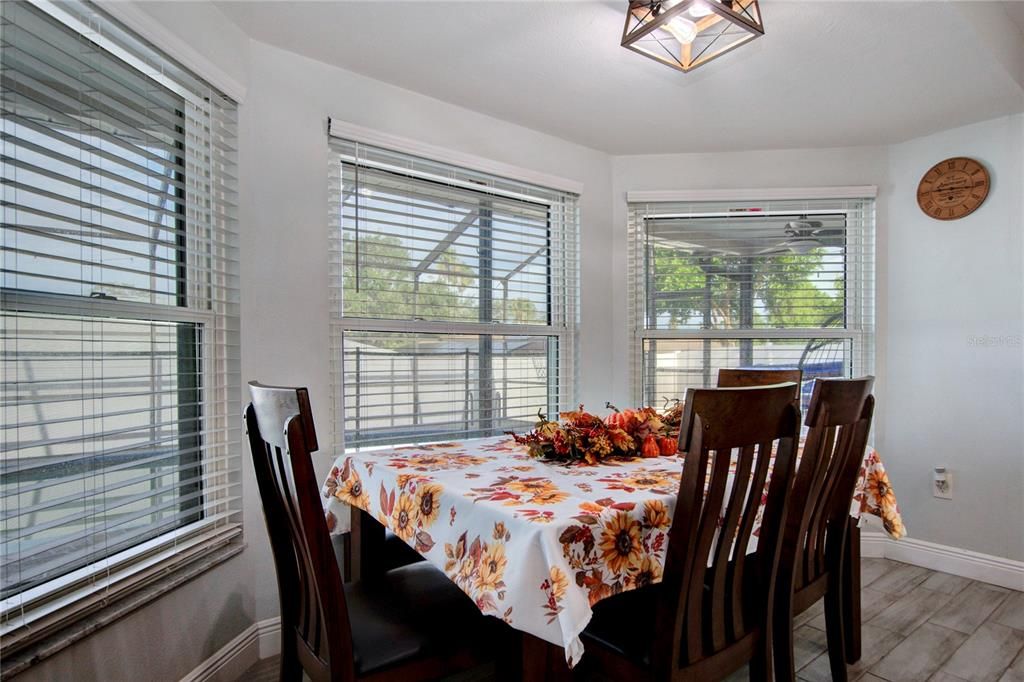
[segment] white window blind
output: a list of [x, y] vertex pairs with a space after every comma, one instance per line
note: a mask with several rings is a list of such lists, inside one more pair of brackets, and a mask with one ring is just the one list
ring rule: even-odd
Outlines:
[[239, 460], [237, 232], [235, 221], [235, 104], [87, 3], [2, 3], [2, 292], [2, 475], [0, 615], [6, 655], [78, 616], [225, 543], [238, 534]]
[[336, 437], [343, 448], [482, 436], [533, 425], [538, 410], [552, 414], [573, 403], [575, 382], [575, 330], [577, 323], [577, 196], [349, 141], [333, 139], [330, 178], [332, 347]]
[[814, 377], [863, 375], [872, 371], [874, 315], [874, 199], [817, 199], [804, 201], [631, 203], [629, 209], [630, 316], [633, 330], [635, 395], [643, 404], [658, 404], [665, 398], [681, 398], [688, 387], [714, 386], [721, 367], [800, 368], [804, 374], [803, 397], [808, 401]]

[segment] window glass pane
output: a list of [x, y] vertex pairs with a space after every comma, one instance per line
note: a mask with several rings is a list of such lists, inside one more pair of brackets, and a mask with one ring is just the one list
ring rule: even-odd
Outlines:
[[97, 296], [166, 305], [184, 305], [184, 100], [69, 29], [24, 3], [4, 3], [4, 42], [0, 52], [4, 64], [3, 189], [2, 286], [6, 288], [78, 296]]
[[195, 324], [56, 315], [5, 313], [2, 320], [7, 337], [3, 344], [3, 447], [0, 492], [5, 512], [0, 541], [3, 581], [0, 599], [200, 518], [202, 503], [201, 437], [200, 326]]
[[373, 169], [344, 164], [342, 201], [343, 314], [350, 317], [547, 325], [549, 321], [551, 244], [548, 206], [468, 190]]
[[509, 430], [529, 429], [536, 421], [538, 412], [556, 411], [558, 352], [557, 336], [511, 336], [349, 331], [344, 337], [344, 408], [346, 441], [349, 446], [491, 436]]
[[683, 397], [688, 387], [715, 386], [720, 368], [800, 368], [804, 375], [802, 394], [805, 408], [816, 377], [869, 375], [873, 366], [874, 268], [874, 201], [868, 198], [751, 200], [631, 203], [629, 217], [630, 319], [634, 329], [633, 375], [637, 401], [652, 404]]
[[644, 255], [646, 303], [645, 326], [649, 329], [731, 329], [844, 327], [846, 303], [846, 214], [767, 216], [724, 216], [647, 219]]
[[850, 339], [836, 338], [728, 339], [707, 337], [699, 339], [646, 339], [643, 343], [643, 364], [645, 395], [645, 404], [660, 405], [667, 399], [683, 399], [687, 388], [716, 386], [719, 368], [792, 369], [797, 368], [803, 371], [802, 396], [805, 408], [810, 396], [814, 379], [820, 377], [851, 377], [852, 343]]

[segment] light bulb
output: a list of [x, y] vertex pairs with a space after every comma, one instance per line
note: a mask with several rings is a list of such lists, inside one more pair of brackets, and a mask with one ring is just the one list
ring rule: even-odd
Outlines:
[[697, 35], [697, 30], [694, 22], [681, 16], [678, 16], [669, 21], [667, 27], [682, 44], [691, 44]]
[[709, 15], [713, 12], [711, 8], [704, 0], [698, 0], [686, 11], [690, 16], [698, 19]]

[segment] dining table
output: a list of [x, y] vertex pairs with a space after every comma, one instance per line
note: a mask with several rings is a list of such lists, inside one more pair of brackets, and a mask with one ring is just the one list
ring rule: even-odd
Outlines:
[[[683, 456], [611, 458], [594, 465], [537, 460], [509, 436], [345, 452], [338, 456], [321, 489], [327, 524], [332, 535], [348, 533], [348, 580], [379, 572], [386, 527], [439, 569], [471, 598], [483, 614], [495, 616], [524, 634], [524, 678], [544, 678], [543, 668], [562, 656], [570, 668], [586, 654], [580, 636], [592, 616], [592, 607], [604, 598], [660, 582], [680, 483]], [[905, 534], [895, 496], [877, 451], [867, 448], [850, 511], [844, 594], [854, 635], [848, 643], [854, 661], [859, 658], [860, 614], [859, 527], [873, 519], [894, 539]]]

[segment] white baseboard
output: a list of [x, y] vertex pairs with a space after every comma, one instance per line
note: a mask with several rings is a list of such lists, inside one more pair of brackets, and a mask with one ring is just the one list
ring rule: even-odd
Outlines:
[[246, 671], [260, 660], [280, 653], [280, 618], [271, 618], [254, 623], [184, 677], [180, 682], [233, 682], [241, 677]]
[[281, 629], [280, 618], [275, 617], [260, 622], [259, 636], [258, 643], [259, 659], [263, 659], [279, 655], [281, 651]]
[[861, 533], [861, 556], [864, 558], [886, 558], [885, 553], [886, 543], [891, 540], [888, 536], [881, 532], [863, 529]]
[[863, 557], [885, 558], [910, 564], [1024, 592], [1024, 562], [989, 555], [912, 538], [893, 540], [883, 533], [864, 529], [861, 536], [861, 553]]

